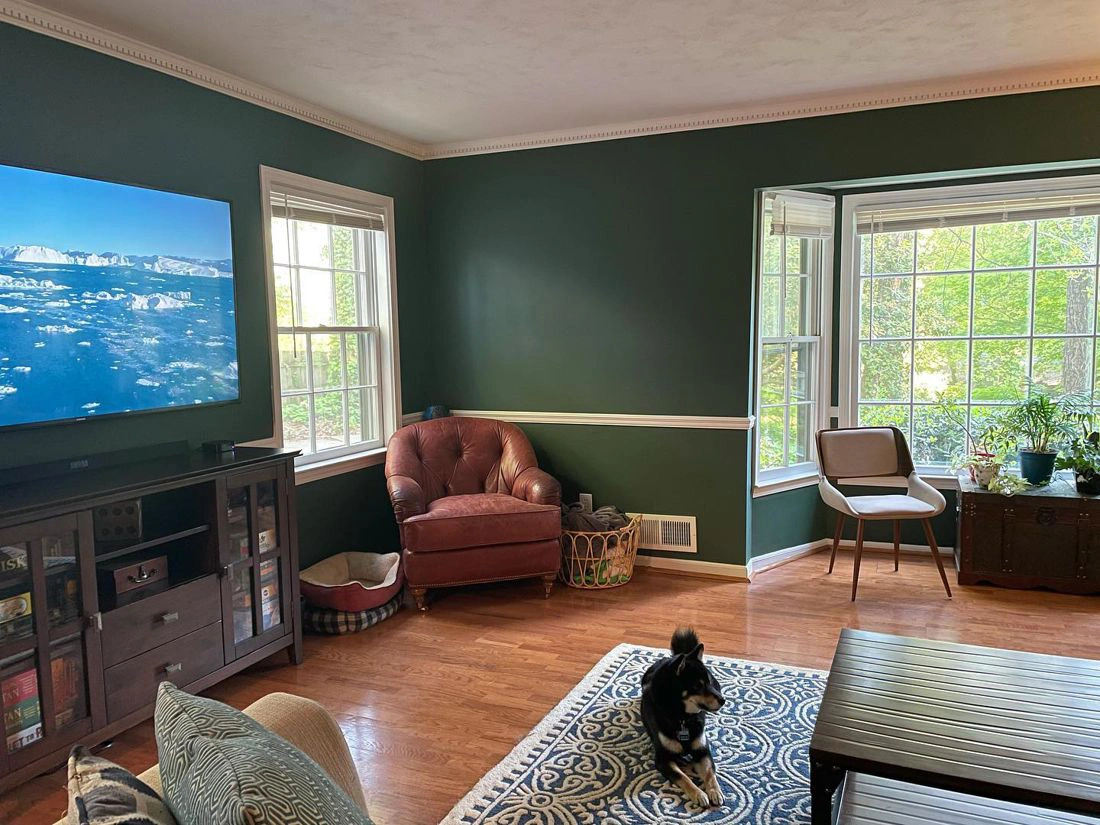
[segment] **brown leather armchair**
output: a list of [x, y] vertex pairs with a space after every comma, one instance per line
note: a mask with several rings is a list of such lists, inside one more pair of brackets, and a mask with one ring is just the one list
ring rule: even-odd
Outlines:
[[541, 577], [547, 599], [560, 565], [560, 483], [538, 467], [532, 446], [516, 425], [489, 419], [454, 417], [431, 420], [403, 427], [389, 441], [386, 463], [387, 486], [401, 535], [406, 577], [419, 609], [426, 610], [427, 589], [491, 581]]

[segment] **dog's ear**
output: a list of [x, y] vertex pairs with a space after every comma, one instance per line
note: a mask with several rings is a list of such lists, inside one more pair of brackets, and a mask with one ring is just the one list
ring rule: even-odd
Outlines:
[[695, 648], [688, 656], [701, 660], [704, 649], [704, 645], [700, 642]]
[[688, 657], [682, 654], [678, 654], [676, 657], [676, 666], [675, 671], [677, 676], [681, 676], [685, 667]]

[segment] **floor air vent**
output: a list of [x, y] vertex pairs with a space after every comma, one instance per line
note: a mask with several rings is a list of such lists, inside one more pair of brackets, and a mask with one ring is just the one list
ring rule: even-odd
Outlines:
[[[697, 553], [696, 516], [679, 516], [640, 514], [642, 519], [639, 538], [639, 549], [646, 549], [690, 553]], [[628, 514], [633, 516], [638, 514]]]

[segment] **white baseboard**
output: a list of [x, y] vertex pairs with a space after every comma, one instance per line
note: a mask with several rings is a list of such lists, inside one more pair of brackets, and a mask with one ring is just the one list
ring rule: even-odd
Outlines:
[[750, 559], [747, 565], [749, 578], [768, 570], [818, 552], [831, 546], [831, 540], [823, 539], [776, 550]]
[[746, 566], [689, 559], [669, 558], [644, 555], [638, 555], [636, 561], [637, 566], [670, 572], [744, 582], [749, 581], [749, 572]]
[[[832, 538], [824, 538], [819, 540], [776, 550], [756, 557], [750, 558], [747, 565], [748, 576], [750, 580], [758, 574], [815, 553], [831, 548]], [[893, 542], [874, 541], [864, 540], [864, 551], [875, 553], [893, 553]], [[900, 552], [907, 555], [916, 555], [931, 556], [931, 548], [927, 545], [901, 543]], [[954, 561], [954, 548], [940, 546], [939, 552], [942, 559]], [[843, 539], [837, 550], [854, 553], [854, 543]]]

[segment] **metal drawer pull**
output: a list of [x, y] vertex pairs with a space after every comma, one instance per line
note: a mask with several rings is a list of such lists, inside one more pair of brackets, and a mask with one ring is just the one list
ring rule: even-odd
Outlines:
[[145, 582], [155, 576], [157, 572], [156, 568], [146, 569], [142, 564], [139, 568], [137, 576], [131, 575], [127, 577], [130, 582], [136, 584]]
[[172, 664], [165, 665], [163, 669], [166, 674], [170, 674], [175, 673], [182, 671], [182, 663], [172, 663]]
[[159, 621], [165, 624], [168, 624], [177, 621], [179, 618], [179, 612], [169, 612], [163, 614], [159, 617]]

